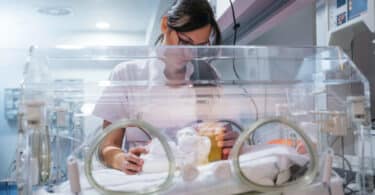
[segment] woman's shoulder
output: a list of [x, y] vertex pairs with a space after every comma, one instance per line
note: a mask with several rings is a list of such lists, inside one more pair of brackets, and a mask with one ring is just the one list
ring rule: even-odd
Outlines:
[[111, 73], [110, 80], [131, 80], [142, 79], [146, 79], [149, 71], [148, 69], [150, 68], [149, 64], [153, 63], [152, 62], [151, 60], [145, 59], [141, 59], [137, 60], [131, 60], [122, 62], [118, 64], [112, 69]]

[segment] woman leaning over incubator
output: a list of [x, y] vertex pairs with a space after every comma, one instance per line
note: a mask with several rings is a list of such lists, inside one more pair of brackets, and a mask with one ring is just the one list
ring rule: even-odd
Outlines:
[[[221, 41], [221, 36], [219, 28], [210, 5], [206, 0], [178, 0], [161, 20], [161, 28], [162, 34], [158, 40], [158, 44], [167, 45], [218, 45]], [[144, 161], [139, 156], [148, 152], [144, 147], [135, 147], [131, 148], [126, 152], [122, 151], [123, 138], [125, 134], [125, 130], [119, 129], [110, 134], [104, 141], [100, 147], [99, 154], [106, 165], [130, 175], [136, 174], [142, 171]], [[165, 66], [163, 78], [169, 80], [180, 80], [191, 79], [194, 74], [185, 66]], [[222, 135], [217, 138], [219, 145], [223, 147], [223, 153], [229, 153], [235, 142], [239, 133], [227, 129]], [[107, 127], [111, 122], [122, 118], [109, 118], [104, 115], [112, 115], [110, 108], [106, 110], [100, 108], [96, 108], [94, 114], [104, 119], [108, 119], [103, 121], [103, 127]], [[212, 69], [206, 68], [206, 74], [212, 74]], [[116, 77], [116, 73], [111, 74]], [[115, 78], [116, 79], [121, 80], [121, 78]]]

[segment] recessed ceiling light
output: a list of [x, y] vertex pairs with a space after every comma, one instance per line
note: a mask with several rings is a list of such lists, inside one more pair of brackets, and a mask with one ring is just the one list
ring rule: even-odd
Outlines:
[[97, 28], [100, 29], [109, 29], [110, 28], [110, 24], [106, 22], [97, 22], [96, 25]]
[[72, 13], [72, 10], [70, 8], [60, 7], [42, 7], [44, 8], [39, 8], [37, 11], [42, 14], [46, 15], [55, 16], [64, 16], [68, 15]]

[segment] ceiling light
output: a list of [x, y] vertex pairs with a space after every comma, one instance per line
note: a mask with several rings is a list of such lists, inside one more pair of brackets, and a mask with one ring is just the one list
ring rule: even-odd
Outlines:
[[96, 26], [98, 29], [104, 29], [102, 30], [109, 29], [110, 28], [110, 24], [106, 22], [98, 22], [97, 21]]
[[55, 16], [64, 16], [68, 15], [72, 13], [72, 10], [70, 8], [60, 7], [42, 7], [44, 8], [39, 8], [37, 11], [42, 14], [46, 15]]

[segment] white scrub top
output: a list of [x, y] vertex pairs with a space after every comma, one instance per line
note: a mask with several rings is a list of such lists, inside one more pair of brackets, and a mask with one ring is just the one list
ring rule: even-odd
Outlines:
[[[244, 96], [230, 96], [224, 97], [221, 90], [243, 90], [237, 86], [229, 87], [225, 89], [218, 87], [196, 89], [188, 86], [176, 87], [170, 87], [165, 84], [167, 80], [164, 74], [165, 63], [158, 59], [147, 59], [121, 63], [114, 68], [110, 75], [109, 80], [119, 82], [123, 84], [130, 84], [129, 86], [119, 85], [110, 86], [105, 88], [94, 109], [93, 115], [113, 123], [118, 120], [126, 118], [131, 119], [136, 119], [145, 121], [162, 131], [168, 137], [174, 140], [176, 131], [200, 119], [228, 119], [236, 121], [244, 116], [249, 119], [253, 114], [248, 112], [253, 107], [248, 97]], [[143, 143], [149, 141], [149, 136], [142, 132], [136, 128], [127, 128], [125, 138], [123, 142], [123, 147], [127, 148], [128, 143], [126, 140]], [[185, 80], [189, 80], [194, 71], [194, 65], [188, 62], [186, 70]], [[205, 99], [201, 97], [197, 98], [197, 90], [203, 90], [203, 94], [220, 94], [209, 96]], [[135, 81], [147, 82], [139, 86], [135, 85]]]
[[[195, 99], [195, 93], [193, 88], [186, 86], [175, 88], [160, 84], [167, 80], [164, 73], [165, 63], [158, 59], [147, 59], [145, 60], [140, 60], [124, 62], [116, 66], [112, 71], [110, 75], [109, 80], [120, 84], [120, 86], [109, 86], [104, 89], [101, 96], [98, 101], [92, 114], [113, 123], [118, 120], [126, 118], [131, 119], [139, 119], [147, 122], [155, 127], [162, 129], [167, 136], [174, 137], [176, 128], [186, 125], [196, 120]], [[127, 128], [126, 133], [126, 140], [138, 141], [141, 142], [149, 140], [148, 136], [136, 128]], [[186, 71], [185, 80], [189, 80], [195, 68], [189, 62], [186, 66]], [[147, 82], [146, 86], [136, 86], [134, 81]], [[130, 86], [121, 85], [130, 82]]]

